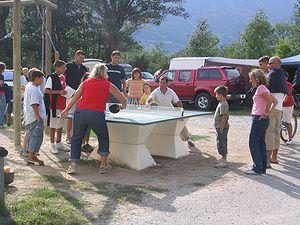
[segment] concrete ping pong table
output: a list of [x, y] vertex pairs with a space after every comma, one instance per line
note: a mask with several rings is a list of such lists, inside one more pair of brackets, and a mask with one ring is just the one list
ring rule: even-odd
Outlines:
[[[116, 163], [137, 170], [141, 170], [156, 165], [156, 163], [151, 155], [161, 156], [173, 158], [178, 158], [189, 154], [189, 150], [185, 144], [184, 144], [179, 135], [186, 124], [191, 117], [200, 116], [210, 114], [209, 112], [185, 111], [182, 117], [180, 108], [175, 108], [169, 111], [170, 107], [134, 106], [127, 106], [127, 108], [115, 114], [106, 111], [106, 119], [108, 126], [110, 142], [110, 160]], [[99, 160], [100, 158], [96, 148], [90, 155], [91, 158]]]

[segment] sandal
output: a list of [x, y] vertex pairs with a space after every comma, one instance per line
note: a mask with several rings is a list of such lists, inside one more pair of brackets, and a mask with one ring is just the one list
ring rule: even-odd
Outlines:
[[279, 164], [278, 160], [270, 160], [270, 163], [275, 164]]

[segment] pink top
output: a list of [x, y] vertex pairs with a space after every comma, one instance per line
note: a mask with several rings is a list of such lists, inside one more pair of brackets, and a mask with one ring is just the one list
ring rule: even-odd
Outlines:
[[270, 93], [268, 89], [263, 85], [259, 85], [256, 90], [255, 95], [254, 93], [253, 100], [252, 115], [258, 115], [260, 116], [264, 114], [266, 110], [266, 106], [267, 104], [266, 100], [262, 97], [262, 94], [266, 92], [269, 93]]

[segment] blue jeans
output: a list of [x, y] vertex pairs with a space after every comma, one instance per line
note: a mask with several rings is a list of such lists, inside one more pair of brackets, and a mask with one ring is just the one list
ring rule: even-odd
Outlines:
[[216, 128], [216, 133], [217, 149], [219, 154], [223, 156], [226, 156], [228, 154], [227, 147], [227, 142], [228, 138], [227, 140], [228, 135], [229, 127], [225, 128], [224, 129], [222, 135], [220, 129], [221, 128]]
[[29, 152], [38, 153], [42, 144], [43, 140], [44, 125], [44, 121], [42, 120], [38, 121], [36, 120], [28, 125], [29, 135], [29, 139], [27, 147], [27, 151]]
[[5, 118], [6, 106], [6, 100], [5, 95], [1, 95], [0, 98], [0, 126], [3, 126], [5, 122]]
[[269, 125], [269, 118], [262, 119], [258, 119], [261, 117], [257, 115], [253, 115], [252, 118], [252, 123], [249, 140], [249, 145], [251, 154], [253, 161], [253, 166], [252, 170], [257, 173], [261, 174], [266, 172], [267, 159], [267, 155], [265, 139], [266, 131]]
[[105, 118], [105, 112], [100, 112], [89, 110], [79, 110], [77, 109], [74, 114], [73, 127], [73, 135], [71, 141], [71, 156], [70, 161], [78, 162], [80, 160], [81, 152], [81, 148], [82, 142], [88, 128], [91, 128], [97, 136], [99, 145], [98, 154], [105, 156], [109, 155], [109, 137], [108, 130]]

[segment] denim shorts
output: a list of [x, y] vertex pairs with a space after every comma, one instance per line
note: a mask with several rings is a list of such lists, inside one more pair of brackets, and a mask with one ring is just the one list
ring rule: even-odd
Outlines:
[[37, 120], [30, 124], [28, 124], [29, 136], [28, 146], [27, 148], [28, 152], [33, 152], [38, 153], [42, 144], [43, 140], [44, 125], [44, 121], [42, 120], [37, 121]]

